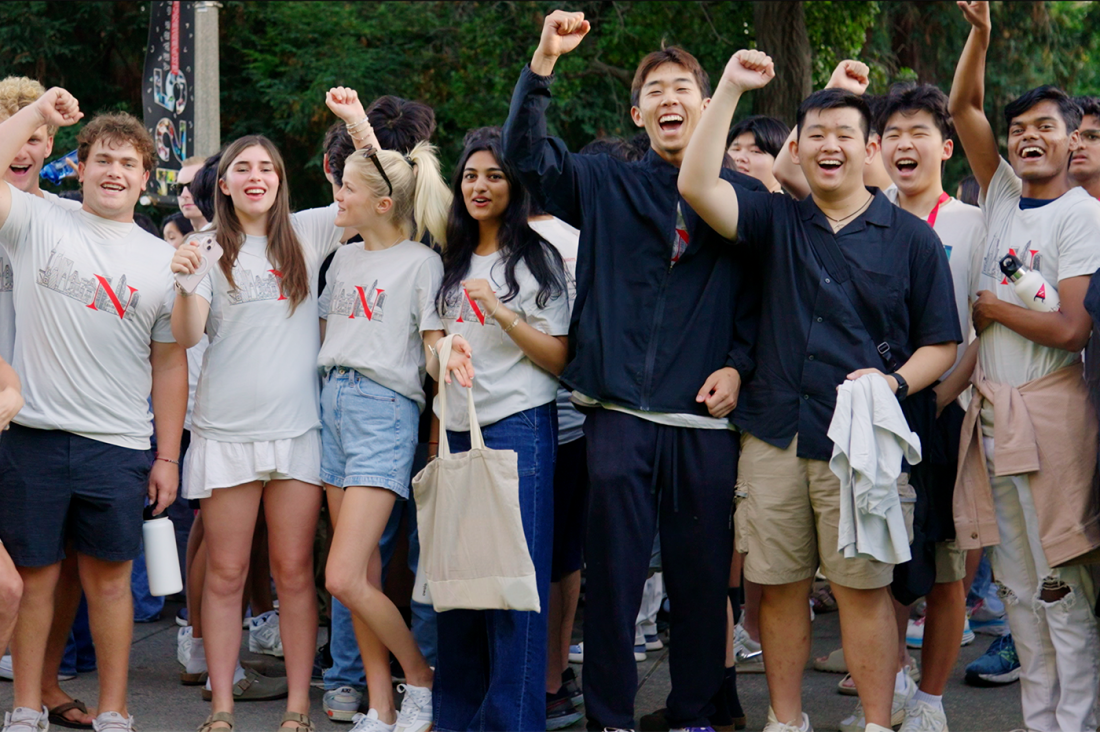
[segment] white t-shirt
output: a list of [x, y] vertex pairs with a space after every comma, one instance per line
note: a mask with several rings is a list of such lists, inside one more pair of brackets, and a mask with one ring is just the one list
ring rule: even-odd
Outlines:
[[192, 420], [198, 381], [202, 366], [204, 355], [210, 343], [208, 336], [204, 333], [199, 342], [187, 350], [188, 374], [188, 401], [184, 424], [186, 430], [192, 430]]
[[[579, 230], [557, 218], [529, 221], [530, 226], [546, 241], [555, 247], [563, 259], [566, 275], [569, 310], [571, 314], [576, 296], [576, 263], [578, 252]], [[558, 414], [558, 444], [566, 444], [583, 437], [584, 415], [577, 410], [571, 399], [571, 392], [559, 385], [556, 398]]]
[[[446, 303], [443, 319], [447, 332], [461, 334], [471, 345], [475, 373], [473, 392], [480, 425], [486, 426], [512, 415], [554, 401], [558, 386], [558, 379], [532, 362], [497, 322], [483, 311], [477, 310], [459, 287], [451, 302]], [[568, 334], [569, 310], [567, 295], [562, 293], [550, 299], [542, 309], [537, 304], [538, 283], [521, 260], [514, 270], [520, 293], [502, 304], [537, 330], [552, 336], [564, 336]], [[463, 279], [487, 279], [499, 298], [507, 293], [504, 260], [499, 252], [486, 256], [473, 255], [469, 269]], [[456, 383], [450, 386], [450, 406], [445, 424], [451, 431], [468, 431], [469, 423], [465, 395]], [[434, 409], [438, 417], [439, 403], [436, 399]]]
[[[939, 207], [933, 228], [943, 245], [949, 261], [963, 342], [958, 345], [957, 356], [954, 364], [941, 378], [945, 378], [958, 364], [966, 350], [972, 334], [972, 320], [969, 300], [972, 262], [974, 251], [982, 248], [986, 240], [985, 219], [980, 209], [952, 197]], [[892, 186], [884, 192], [890, 201], [897, 204], [898, 191], [896, 186]]]
[[444, 330], [434, 302], [443, 276], [443, 265], [439, 255], [423, 244], [407, 240], [383, 250], [366, 250], [361, 242], [349, 243], [337, 252], [328, 271], [328, 284], [320, 299], [320, 317], [327, 319], [326, 334], [316, 364], [324, 372], [338, 365], [355, 369], [374, 381], [415, 401], [422, 412], [426, 404], [424, 389], [425, 360], [422, 331]]
[[174, 249], [134, 224], [104, 220], [82, 210], [68, 210], [11, 187], [11, 212], [0, 232], [0, 241], [11, 258], [17, 333], [13, 365], [22, 378], [25, 406], [13, 421], [30, 428], [60, 430], [130, 449], [149, 449], [153, 431], [149, 402], [152, 384], [151, 341], [173, 343], [170, 318], [174, 291], [170, 265]]
[[[10, 262], [4, 249], [0, 246], [0, 356], [10, 364], [14, 357], [15, 329], [15, 312], [13, 300], [13, 275]], [[48, 191], [41, 191], [44, 200], [68, 210], [77, 210], [83, 207], [80, 201], [62, 198]]]
[[277, 271], [267, 257], [267, 237], [246, 236], [233, 271], [236, 289], [231, 290], [219, 265], [199, 285], [197, 294], [211, 303], [206, 329], [211, 342], [205, 354], [195, 396], [192, 429], [199, 437], [226, 442], [255, 442], [294, 438], [320, 426], [317, 369], [319, 347], [318, 309], [315, 288], [318, 270], [325, 257], [339, 246], [343, 230], [335, 226], [336, 205], [294, 213], [290, 219], [304, 253], [311, 293], [291, 314], [290, 301], [282, 295]]
[[[984, 289], [994, 292], [1000, 299], [1021, 306], [1025, 306], [999, 269], [999, 260], [1010, 252], [1019, 257], [1026, 267], [1038, 270], [1050, 285], [1057, 289], [1061, 280], [1077, 276], [1090, 276], [1100, 268], [1100, 204], [1081, 188], [1073, 188], [1057, 199], [1036, 208], [1020, 209], [1022, 184], [1003, 157], [988, 187], [979, 200], [987, 225], [987, 243], [975, 251], [971, 277], [971, 296]], [[979, 358], [986, 376], [992, 381], [1013, 386], [1019, 386], [1081, 360], [1081, 354], [1040, 345], [995, 322], [980, 335]]]

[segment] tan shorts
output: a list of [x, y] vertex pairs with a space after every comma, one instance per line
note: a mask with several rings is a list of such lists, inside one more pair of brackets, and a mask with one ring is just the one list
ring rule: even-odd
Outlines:
[[876, 589], [892, 584], [893, 565], [866, 558], [844, 558], [837, 548], [840, 510], [840, 481], [830, 470], [826, 461], [804, 459], [797, 456], [797, 435], [785, 451], [745, 433], [742, 437], [736, 492], [735, 534], [737, 551], [745, 553], [744, 576], [751, 581], [767, 585], [787, 584], [811, 578], [819, 568], [832, 583], [855, 589]]
[[[966, 551], [959, 549], [954, 541], [935, 543], [935, 561], [936, 575], [935, 584], [946, 584], [963, 580], [965, 576]], [[902, 504], [904, 518], [910, 543], [914, 538], [913, 527], [916, 491], [909, 483], [909, 474], [902, 472], [898, 480], [898, 489]]]

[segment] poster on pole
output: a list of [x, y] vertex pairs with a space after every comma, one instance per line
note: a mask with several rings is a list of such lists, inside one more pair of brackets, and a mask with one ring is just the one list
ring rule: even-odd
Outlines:
[[195, 3], [187, 0], [155, 0], [150, 3], [151, 13], [143, 79], [143, 97], [144, 124], [154, 139], [157, 157], [156, 175], [150, 178], [147, 194], [153, 203], [175, 205], [175, 193], [172, 187], [184, 160], [194, 154], [194, 103]]

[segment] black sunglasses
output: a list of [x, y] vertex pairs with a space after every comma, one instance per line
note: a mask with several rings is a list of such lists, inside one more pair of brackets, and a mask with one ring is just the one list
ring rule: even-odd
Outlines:
[[178, 197], [184, 191], [182, 190], [189, 188], [190, 182], [185, 183], [175, 182], [168, 185], [168, 190], [169, 194]]
[[360, 151], [372, 161], [386, 184], [388, 189], [388, 195], [392, 197], [393, 191], [392, 183], [385, 172], [378, 158], [378, 151], [372, 144]]

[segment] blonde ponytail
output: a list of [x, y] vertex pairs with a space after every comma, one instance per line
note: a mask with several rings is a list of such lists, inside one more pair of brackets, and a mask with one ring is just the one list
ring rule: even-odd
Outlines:
[[410, 151], [409, 158], [413, 161], [416, 180], [414, 198], [414, 218], [416, 229], [416, 240], [422, 238], [425, 229], [429, 232], [434, 240], [441, 247], [445, 246], [447, 217], [453, 200], [452, 192], [441, 174], [439, 161], [434, 147], [426, 142], [420, 142]]
[[404, 227], [411, 239], [420, 240], [426, 229], [441, 247], [445, 245], [446, 220], [453, 198], [452, 192], [440, 174], [440, 165], [434, 147], [426, 142], [419, 142], [406, 157], [395, 151], [383, 150], [376, 154], [393, 187], [392, 194], [373, 164], [362, 151], [357, 151], [346, 159], [344, 177], [351, 175], [367, 186], [376, 198], [389, 196], [393, 202], [392, 215], [395, 222]]

